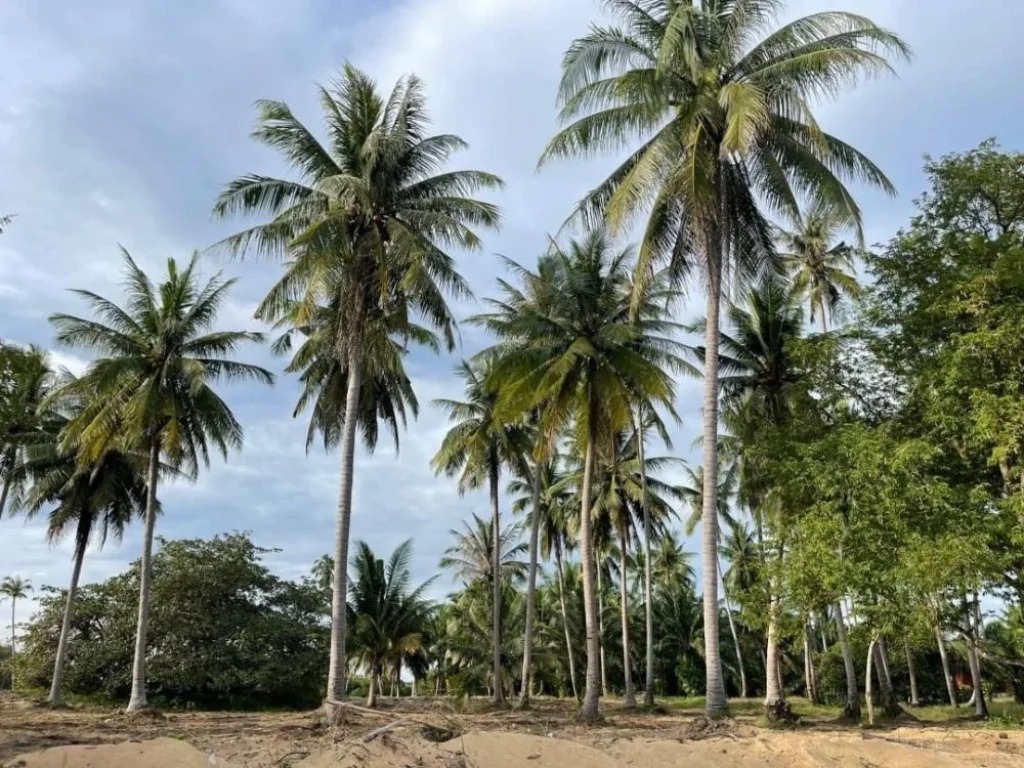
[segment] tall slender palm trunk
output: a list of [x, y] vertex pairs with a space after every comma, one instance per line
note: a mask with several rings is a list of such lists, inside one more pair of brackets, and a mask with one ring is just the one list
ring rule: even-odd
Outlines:
[[624, 708], [635, 708], [637, 704], [632, 673], [632, 659], [629, 626], [627, 568], [628, 539], [625, 524], [620, 526], [620, 603], [624, 680]]
[[811, 626], [809, 620], [804, 624], [804, 655], [805, 677], [805, 694], [812, 704], [818, 705], [819, 701], [819, 697], [817, 680], [813, 657], [813, 650], [814, 646], [813, 642]]
[[640, 469], [641, 487], [641, 509], [643, 516], [644, 540], [644, 594], [645, 616], [645, 678], [644, 701], [646, 707], [654, 707], [654, 659], [653, 614], [652, 557], [652, 541], [651, 521], [648, 506], [648, 495], [645, 459], [643, 408], [640, 408], [637, 415], [637, 452]]
[[773, 594], [769, 601], [769, 614], [767, 636], [766, 661], [766, 694], [764, 704], [766, 716], [769, 720], [777, 720], [786, 717], [786, 706], [779, 665], [780, 661], [778, 638], [778, 627], [780, 607], [780, 599]]
[[581, 500], [580, 544], [586, 630], [587, 659], [585, 692], [579, 715], [581, 721], [593, 721], [599, 717], [600, 676], [599, 670], [601, 647], [599, 635], [597, 602], [595, 594], [596, 585], [594, 551], [592, 534], [591, 507], [591, 492], [594, 458], [594, 436], [588, 435], [585, 456]]
[[501, 592], [502, 588], [500, 568], [501, 561], [500, 534], [499, 477], [498, 457], [492, 457], [489, 480], [492, 515], [492, 561], [491, 565], [492, 593], [492, 672], [494, 684], [493, 703], [497, 706], [504, 705], [501, 656], [502, 644], [501, 619]]
[[859, 720], [861, 715], [860, 698], [857, 681], [855, 664], [844, 621], [841, 604], [838, 600], [835, 605], [835, 621], [838, 641], [842, 652], [847, 688], [847, 698], [843, 711], [843, 717]]
[[955, 682], [951, 673], [950, 665], [945, 641], [941, 627], [936, 623], [935, 631], [942, 668], [948, 696], [950, 703], [954, 708], [958, 708], [959, 706]]
[[536, 581], [538, 566], [538, 550], [540, 519], [541, 471], [540, 464], [535, 462], [532, 481], [532, 512], [529, 545], [529, 564], [527, 592], [522, 675], [522, 685], [518, 703], [521, 708], [529, 705], [532, 676], [532, 649], [536, 603]]
[[332, 576], [332, 597], [331, 640], [325, 709], [330, 714], [335, 713], [337, 702], [342, 702], [347, 692], [346, 668], [347, 572], [350, 528], [351, 523], [355, 442], [358, 420], [354, 415], [358, 413], [362, 381], [362, 358], [361, 339], [351, 339], [349, 345], [345, 419], [342, 428], [340, 443], [341, 464], [334, 548], [334, 568]]
[[976, 716], [980, 718], [988, 718], [987, 704], [984, 695], [979, 655], [977, 649], [978, 629], [980, 625], [980, 612], [975, 605], [973, 609], [968, 603], [965, 595], [962, 600], [966, 630], [964, 637], [966, 642], [968, 661], [971, 674], [973, 691], [972, 700]]
[[704, 375], [703, 426], [702, 548], [704, 637], [706, 673], [706, 712], [709, 717], [716, 717], [727, 708], [719, 645], [718, 606], [718, 576], [715, 564], [717, 560], [718, 526], [717, 480], [718, 470], [718, 372], [721, 277], [720, 245], [712, 238], [713, 247], [718, 253], [711, 254], [707, 292]]
[[875, 645], [875, 656], [879, 686], [879, 701], [887, 715], [891, 717], [898, 715], [901, 710], [896, 700], [889, 670], [887, 648], [884, 637], [879, 637]]
[[740, 677], [741, 685], [741, 698], [746, 699], [748, 695], [748, 690], [741, 648], [739, 641], [724, 575], [721, 569], [721, 563], [719, 559], [717, 563], [719, 576], [722, 582], [723, 598], [725, 604], [728, 622], [734, 645]]
[[580, 700], [577, 684], [575, 664], [575, 658], [569, 626], [565, 592], [565, 584], [561, 540], [556, 538], [555, 545], [556, 565], [559, 591], [559, 595], [563, 626], [566, 644], [571, 687], [574, 698], [578, 701]]
[[[601, 696], [608, 697], [607, 670], [605, 657], [604, 636], [604, 625], [603, 621], [604, 615], [604, 593], [603, 586], [602, 565], [599, 561], [596, 565], [597, 599], [597, 610], [599, 660], [601, 692]], [[598, 554], [595, 550], [595, 560]]]
[[66, 600], [60, 636], [55, 660], [50, 692], [48, 698], [48, 705], [52, 707], [58, 707], [63, 705], [62, 690], [63, 672], [68, 649], [71, 626], [73, 620], [78, 586], [85, 554], [85, 547], [81, 545], [76, 553], [70, 582]]
[[910, 705], [915, 708], [920, 704], [916, 673], [914, 661], [914, 655], [908, 638], [904, 637], [904, 646], [908, 669], [910, 688]]
[[875, 720], [872, 680], [873, 674], [873, 663], [875, 656], [875, 650], [877, 643], [877, 639], [873, 637], [870, 642], [868, 647], [867, 656], [865, 678], [865, 694], [869, 725], [875, 725]]
[[154, 439], [150, 448], [149, 462], [147, 474], [147, 496], [140, 580], [140, 593], [134, 654], [131, 693], [127, 711], [131, 712], [143, 710], [148, 707], [146, 692], [146, 656], [148, 640], [148, 627], [151, 595], [152, 567], [152, 551], [157, 511], [157, 485], [158, 481], [160, 445], [158, 439]]
[[6, 508], [6, 505], [13, 482], [10, 473], [11, 465], [14, 461], [10, 453], [4, 459], [3, 463], [8, 469], [2, 485], [2, 489], [0, 489], [0, 516], [1, 518]]

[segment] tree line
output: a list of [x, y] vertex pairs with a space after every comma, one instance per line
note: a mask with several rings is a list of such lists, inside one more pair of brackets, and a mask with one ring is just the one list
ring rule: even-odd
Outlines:
[[[464, 489], [488, 488], [490, 557], [467, 587], [489, 620], [489, 691], [498, 705], [514, 694], [526, 706], [540, 668], [544, 602], [537, 575], [541, 553], [555, 551], [565, 655], [582, 720], [594, 720], [607, 682], [606, 607], [618, 603], [624, 701], [634, 703], [639, 680], [651, 705], [663, 642], [655, 610], [686, 611], [680, 576], [664, 591], [655, 580], [655, 559], [682, 504], [702, 533], [699, 639], [671, 637], [696, 651], [710, 717], [727, 708], [725, 650], [746, 694], [755, 688], [744, 671], [760, 656], [768, 716], [786, 718], [786, 653], [803, 647], [805, 688], [814, 697], [816, 648], [832, 635], [841, 655], [848, 715], [857, 716], [876, 667], [885, 708], [895, 706], [889, 651], [903, 643], [910, 673], [925, 626], [943, 654], [951, 636], [964, 644], [979, 713], [985, 709], [980, 663], [996, 658], [983, 619], [982, 594], [1020, 598], [1015, 540], [1021, 495], [1019, 338], [1020, 158], [993, 145], [927, 163], [931, 186], [908, 227], [876, 253], [865, 248], [861, 212], [847, 184], [852, 181], [895, 192], [877, 165], [815, 122], [813, 106], [910, 56], [901, 38], [859, 15], [828, 11], [777, 25], [778, 3], [759, 0], [625, 0], [606, 4], [617, 20], [572, 42], [565, 55], [559, 92], [562, 125], [539, 162], [628, 150], [625, 160], [582, 199], [569, 217], [578, 235], [559, 238], [532, 264], [509, 260], [495, 296], [468, 322], [486, 329], [494, 343], [460, 365], [464, 396], [439, 402], [453, 422], [431, 466]], [[485, 170], [450, 170], [451, 155], [467, 146], [457, 135], [430, 135], [423, 83], [409, 75], [385, 95], [366, 74], [349, 65], [321, 92], [323, 142], [280, 101], [260, 101], [254, 139], [278, 152], [292, 172], [286, 179], [247, 173], [228, 184], [213, 208], [218, 218], [249, 217], [249, 226], [212, 247], [215, 253], [276, 259], [283, 271], [256, 311], [303, 387], [294, 413], [309, 413], [308, 443], [340, 451], [336, 536], [327, 577], [331, 604], [325, 706], [334, 711], [347, 694], [350, 669], [370, 670], [370, 694], [409, 658], [366, 651], [360, 579], [407, 583], [401, 551], [388, 564], [359, 549], [350, 580], [349, 544], [357, 435], [372, 451], [383, 427], [395, 442], [420, 406], [403, 361], [413, 343], [438, 352], [456, 349], [456, 320], [448, 301], [471, 295], [452, 254], [481, 248], [481, 232], [500, 226], [500, 210], [476, 196], [503, 183]], [[234, 281], [199, 277], [197, 257], [153, 282], [125, 252], [125, 295], [120, 304], [83, 289], [92, 316], [52, 315], [57, 343], [95, 355], [82, 377], [49, 373], [42, 350], [4, 347], [3, 500], [31, 515], [48, 509], [51, 536], [75, 535], [75, 563], [51, 680], [51, 703], [58, 703], [82, 559], [92, 537], [117, 536], [135, 516], [144, 522], [129, 710], [145, 708], [159, 483], [196, 477], [211, 455], [242, 447], [243, 430], [214, 386], [229, 379], [271, 384], [271, 373], [236, 358], [243, 346], [265, 341], [260, 332], [211, 330]], [[703, 378], [702, 464], [688, 488], [657, 477], [677, 460], [646, 454], [677, 419], [676, 381], [685, 374]], [[509, 479], [527, 523], [523, 586], [503, 574], [501, 487]], [[572, 648], [569, 548], [577, 551], [583, 648]], [[697, 286], [707, 303], [703, 318], [688, 326], [677, 319]], [[509, 638], [522, 620], [521, 672], [510, 673]], [[397, 645], [424, 646], [422, 626]], [[853, 650], [866, 639], [864, 677]], [[643, 607], [642, 633], [630, 616], [638, 601]], [[857, 282], [858, 264], [872, 277], [866, 291]], [[643, 665], [631, 641], [644, 637]], [[724, 617], [733, 643], [719, 642]]]

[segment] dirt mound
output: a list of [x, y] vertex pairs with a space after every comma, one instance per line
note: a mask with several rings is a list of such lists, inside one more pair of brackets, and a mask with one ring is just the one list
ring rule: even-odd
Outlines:
[[182, 741], [169, 738], [158, 738], [153, 740], [106, 745], [79, 745], [56, 747], [15, 757], [3, 764], [3, 768], [210, 768], [232, 768], [231, 764], [210, 754], [206, 754]]

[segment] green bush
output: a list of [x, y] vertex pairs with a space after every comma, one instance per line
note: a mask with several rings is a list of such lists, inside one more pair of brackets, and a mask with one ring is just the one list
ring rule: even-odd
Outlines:
[[[320, 704], [326, 685], [329, 632], [324, 620], [326, 601], [321, 589], [309, 582], [295, 583], [276, 578], [260, 561], [266, 551], [256, 547], [246, 535], [234, 534], [211, 539], [164, 542], [153, 563], [154, 574], [147, 673], [151, 700], [159, 706], [213, 708], [307, 707]], [[125, 700], [129, 695], [138, 595], [138, 563], [125, 573], [80, 589], [65, 673], [66, 692]], [[49, 688], [65, 597], [64, 592], [50, 589], [24, 634], [18, 660], [17, 681], [20, 686], [43, 689]]]

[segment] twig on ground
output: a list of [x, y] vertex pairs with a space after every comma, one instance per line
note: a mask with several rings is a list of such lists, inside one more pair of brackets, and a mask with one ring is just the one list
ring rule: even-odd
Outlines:
[[296, 757], [299, 759], [303, 759], [311, 753], [299, 750], [290, 752], [284, 755], [274, 762], [277, 766], [286, 762], [289, 758]]
[[363, 743], [367, 743], [381, 735], [399, 726], [412, 723], [406, 718], [401, 718], [401, 719], [394, 721], [379, 728], [375, 729], [364, 735], [362, 739]]

